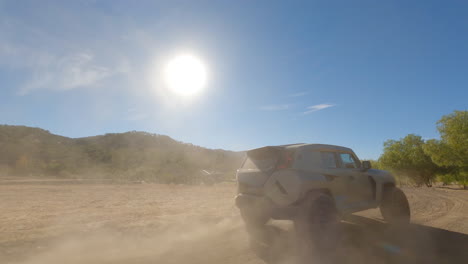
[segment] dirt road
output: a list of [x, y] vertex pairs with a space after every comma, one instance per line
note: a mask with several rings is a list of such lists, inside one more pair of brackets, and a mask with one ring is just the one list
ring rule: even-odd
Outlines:
[[[53, 263], [214, 263], [294, 263], [294, 231], [291, 224], [281, 221], [271, 223], [266, 233], [254, 243], [250, 244], [237, 210], [232, 204], [236, 185], [227, 183], [210, 186], [195, 186], [144, 184], [101, 184], [85, 182], [73, 184], [67, 181], [21, 181], [13, 179], [0, 179], [0, 263]], [[396, 230], [382, 222], [379, 210], [370, 210], [348, 218], [341, 224], [343, 231], [343, 241], [336, 253], [342, 256], [341, 263], [465, 263], [468, 259], [468, 191], [434, 188], [404, 189], [410, 201], [414, 223], [408, 228]]]

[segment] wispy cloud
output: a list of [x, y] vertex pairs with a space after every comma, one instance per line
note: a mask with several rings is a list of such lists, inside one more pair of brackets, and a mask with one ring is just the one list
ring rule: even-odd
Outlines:
[[[82, 30], [75, 34], [69, 31], [62, 31], [59, 36], [54, 32], [30, 22], [25, 22], [17, 18], [3, 13], [0, 8], [0, 56], [0, 67], [14, 70], [22, 74], [21, 82], [16, 83], [18, 95], [26, 95], [35, 91], [46, 90], [65, 91], [80, 88], [96, 87], [103, 81], [117, 74], [127, 74], [124, 64], [126, 57], [118, 56], [122, 53], [112, 45], [104, 44], [99, 40], [83, 41]], [[64, 11], [63, 21], [59, 21], [62, 30], [68, 25], [75, 25], [75, 19], [69, 17], [70, 13]], [[109, 31], [107, 29], [103, 34]]]
[[291, 105], [289, 104], [279, 104], [277, 105], [269, 105], [261, 106], [260, 109], [264, 111], [278, 111], [290, 109]]
[[318, 111], [335, 106], [335, 104], [317, 104], [319, 105], [315, 105], [307, 107], [307, 111], [303, 112], [303, 114], [309, 114]]
[[308, 94], [308, 92], [296, 92], [298, 93], [289, 94], [288, 97], [300, 97], [304, 96]]
[[64, 90], [69, 90], [77, 88], [94, 86], [102, 80], [112, 75], [112, 71], [108, 68], [97, 64], [92, 54], [88, 53], [79, 53], [49, 60], [45, 65], [33, 68], [33, 77], [22, 86], [19, 92], [20, 95], [25, 95], [32, 91], [41, 89]]

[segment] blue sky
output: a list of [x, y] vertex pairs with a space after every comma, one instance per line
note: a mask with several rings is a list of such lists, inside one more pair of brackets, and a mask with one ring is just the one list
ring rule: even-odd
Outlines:
[[[0, 1], [0, 123], [40, 127], [61, 135], [76, 137], [135, 130], [168, 135], [178, 140], [212, 148], [241, 150], [268, 145], [301, 142], [334, 144], [352, 147], [361, 158], [378, 158], [385, 140], [400, 138], [411, 132], [426, 138], [437, 138], [435, 123], [443, 115], [468, 108], [468, 7], [467, 1], [79, 1]], [[164, 67], [170, 59], [181, 52], [190, 53], [204, 61], [209, 74], [206, 87], [196, 96], [182, 98], [170, 92], [161, 80]]]

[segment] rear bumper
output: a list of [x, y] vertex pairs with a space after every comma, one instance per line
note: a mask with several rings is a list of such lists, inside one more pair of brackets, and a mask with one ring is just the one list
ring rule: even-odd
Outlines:
[[255, 195], [240, 193], [235, 198], [235, 203], [238, 208], [257, 208], [259, 209], [263, 207], [264, 208], [271, 207], [271, 203], [264, 197]]
[[272, 219], [281, 220], [288, 220], [292, 219], [296, 214], [298, 208], [294, 206], [282, 207], [275, 206], [273, 202], [264, 196], [260, 196], [249, 194], [239, 193], [235, 198], [235, 203], [238, 208], [242, 210], [247, 210], [251, 212], [255, 212], [256, 214], [265, 215]]

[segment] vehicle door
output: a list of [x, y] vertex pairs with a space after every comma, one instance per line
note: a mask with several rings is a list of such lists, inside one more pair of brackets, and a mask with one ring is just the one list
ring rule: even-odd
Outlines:
[[348, 189], [347, 191], [347, 186], [348, 178], [345, 173], [341, 168], [341, 162], [340, 164], [338, 153], [331, 151], [325, 150], [327, 151], [320, 151], [321, 161], [322, 165], [323, 173], [329, 182], [330, 190], [335, 198], [338, 207], [344, 207], [347, 202], [346, 200]]
[[372, 184], [367, 174], [363, 171], [361, 167], [361, 163], [353, 153], [343, 152], [338, 153], [341, 175], [346, 178], [347, 192], [347, 199], [349, 203], [359, 203], [372, 200], [373, 199]]

